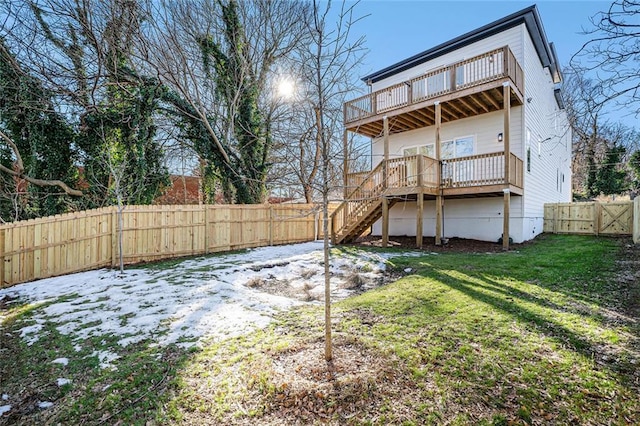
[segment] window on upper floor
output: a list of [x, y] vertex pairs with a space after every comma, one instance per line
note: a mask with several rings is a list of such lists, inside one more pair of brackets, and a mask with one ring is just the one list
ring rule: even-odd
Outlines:
[[452, 140], [442, 142], [441, 151], [441, 159], [448, 159], [469, 156], [474, 154], [474, 140], [473, 136], [466, 136], [468, 137], [459, 138]]
[[435, 144], [428, 144], [426, 145], [417, 146], [405, 148], [404, 147], [403, 152], [403, 156], [409, 156], [416, 155], [420, 154], [435, 158]]

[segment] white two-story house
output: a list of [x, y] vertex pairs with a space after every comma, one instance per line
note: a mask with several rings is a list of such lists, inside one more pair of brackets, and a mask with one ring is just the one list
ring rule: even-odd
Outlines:
[[501, 242], [508, 249], [509, 239], [517, 243], [531, 239], [543, 231], [543, 203], [571, 201], [571, 133], [558, 88], [562, 78], [553, 44], [547, 41], [538, 10], [534, 5], [362, 78], [369, 87], [369, 93], [344, 104], [345, 142], [350, 131], [371, 138], [372, 171], [362, 173], [349, 173], [349, 163], [345, 162], [345, 200], [333, 214], [333, 242], [351, 242], [370, 227], [374, 235], [381, 235], [384, 245], [390, 235], [416, 235], [416, 245], [422, 246], [423, 236], [435, 237], [435, 244], [452, 237]]

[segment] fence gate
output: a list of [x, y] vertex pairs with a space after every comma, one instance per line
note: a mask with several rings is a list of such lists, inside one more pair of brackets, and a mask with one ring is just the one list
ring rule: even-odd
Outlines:
[[[634, 231], [634, 203], [627, 201], [622, 202], [610, 202], [604, 203], [594, 202], [572, 203], [545, 204], [544, 213], [544, 232], [576, 234], [607, 235], [632, 235]], [[636, 222], [640, 222], [640, 217], [635, 217]]]
[[599, 210], [599, 219], [598, 234], [632, 235], [633, 231], [633, 204], [628, 202], [612, 203], [598, 203]]

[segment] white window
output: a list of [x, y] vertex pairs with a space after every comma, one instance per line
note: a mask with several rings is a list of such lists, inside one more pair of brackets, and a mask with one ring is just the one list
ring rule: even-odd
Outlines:
[[428, 156], [435, 159], [435, 144], [429, 144], [427, 145], [418, 146], [406, 148], [403, 149], [403, 156], [410, 156], [420, 154]]
[[442, 150], [441, 155], [442, 159], [447, 159], [456, 158], [473, 155], [474, 153], [474, 138], [471, 136], [467, 136], [469, 137], [459, 138], [454, 140], [446, 141], [442, 142]]
[[446, 184], [461, 184], [474, 179], [474, 167], [473, 160], [458, 160], [448, 163], [447, 160], [451, 160], [463, 157], [474, 155], [474, 140], [473, 135], [443, 142], [441, 148], [441, 157], [443, 161], [442, 174]]
[[[404, 157], [408, 157], [420, 154], [433, 158], [435, 158], [435, 144], [427, 144], [429, 145], [424, 145], [405, 148], [403, 150]], [[406, 165], [407, 175], [407, 181], [409, 185], [413, 185], [417, 184], [417, 162], [414, 160], [410, 161], [405, 161]]]

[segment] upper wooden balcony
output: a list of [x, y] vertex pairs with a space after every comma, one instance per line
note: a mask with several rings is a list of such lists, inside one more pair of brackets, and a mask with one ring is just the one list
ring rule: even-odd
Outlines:
[[503, 84], [509, 83], [510, 88], [511, 106], [522, 105], [524, 90], [524, 76], [522, 68], [508, 46], [501, 48], [430, 71], [408, 80], [344, 103], [344, 123], [347, 130], [371, 137], [381, 136], [383, 131], [383, 116], [389, 117], [389, 133], [396, 133], [435, 125], [435, 102], [441, 102], [442, 123], [500, 110], [504, 107]]

